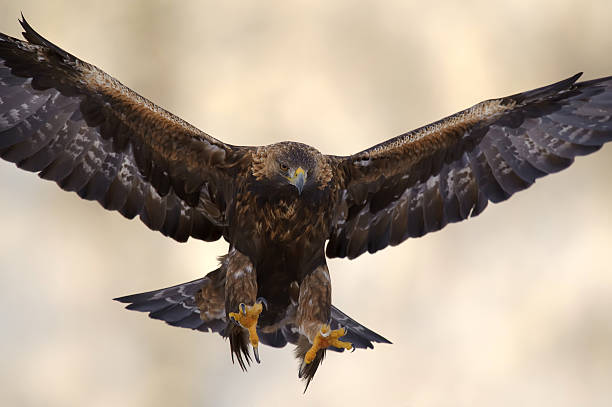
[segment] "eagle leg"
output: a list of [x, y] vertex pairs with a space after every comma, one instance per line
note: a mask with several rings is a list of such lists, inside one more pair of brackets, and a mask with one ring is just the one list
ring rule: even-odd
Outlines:
[[260, 363], [258, 348], [259, 339], [256, 330], [259, 315], [263, 310], [265, 302], [257, 298], [258, 287], [256, 270], [250, 259], [233, 247], [223, 259], [222, 266], [226, 273], [225, 284], [225, 308], [229, 320], [234, 321], [229, 323], [233, 326], [229, 329], [230, 345], [232, 356], [236, 355], [242, 368], [245, 369], [242, 356], [248, 361], [248, 344], [251, 343], [256, 361]]
[[353, 349], [352, 344], [338, 339], [347, 333], [343, 327], [332, 331], [329, 322], [331, 318], [331, 282], [327, 266], [323, 263], [305, 276], [299, 285], [299, 291], [298, 306], [296, 314], [296, 323], [301, 334], [296, 351], [296, 355], [301, 361], [299, 372], [299, 377], [305, 380], [307, 388], [324, 357], [327, 348], [331, 346], [341, 349]]
[[327, 348], [331, 346], [341, 349], [345, 349], [349, 350], [353, 349], [352, 343], [341, 341], [338, 339], [346, 334], [346, 329], [342, 327], [333, 331], [328, 324], [323, 324], [314, 339], [311, 347], [307, 352], [304, 358], [305, 364], [310, 364], [315, 358], [319, 350]]
[[239, 312], [230, 312], [229, 315], [230, 319], [248, 331], [249, 336], [249, 340], [252, 346], [255, 359], [260, 364], [260, 360], [258, 352], [258, 347], [259, 339], [256, 330], [258, 319], [263, 309], [264, 302], [257, 301], [253, 306], [248, 306], [243, 303], [239, 304]]

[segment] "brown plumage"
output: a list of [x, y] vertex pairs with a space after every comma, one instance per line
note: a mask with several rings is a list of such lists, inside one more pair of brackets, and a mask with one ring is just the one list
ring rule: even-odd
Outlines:
[[[151, 317], [182, 327], [217, 332], [229, 338], [232, 356], [244, 370], [251, 361], [249, 347], [259, 342], [276, 347], [296, 343], [301, 375], [309, 384], [328, 348], [340, 351], [348, 347], [371, 348], [373, 342], [389, 342], [348, 317], [331, 305], [331, 281], [325, 257], [354, 257], [441, 229], [447, 224], [478, 215], [490, 201], [499, 202], [534, 183], [536, 178], [568, 167], [576, 156], [592, 153], [612, 138], [612, 78], [576, 83], [578, 75], [546, 87], [482, 103], [437, 122], [399, 136], [349, 157], [328, 156], [305, 144], [285, 142], [259, 147], [232, 146], [217, 140], [148, 101], [92, 65], [82, 61], [41, 37], [23, 20], [26, 42], [0, 34], [0, 156], [86, 199], [97, 201], [105, 208], [131, 218], [138, 216], [148, 227], [181, 242], [191, 237], [211, 242], [223, 237], [230, 247], [219, 268], [199, 280], [160, 290], [119, 298], [130, 309], [149, 312]], [[329, 329], [339, 334], [341, 326], [348, 330], [340, 341], [328, 342]]]

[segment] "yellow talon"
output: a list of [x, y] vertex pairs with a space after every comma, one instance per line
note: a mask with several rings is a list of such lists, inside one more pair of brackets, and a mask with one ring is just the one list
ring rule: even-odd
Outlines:
[[258, 344], [259, 340], [256, 329], [259, 316], [263, 309], [262, 303], [258, 302], [251, 306], [247, 306], [241, 303], [239, 306], [239, 312], [231, 312], [228, 314], [230, 318], [242, 327], [248, 330], [250, 342], [252, 346], [256, 361], [259, 363]]
[[315, 337], [312, 345], [306, 354], [304, 360], [307, 365], [315, 359], [318, 350], [325, 349], [330, 346], [351, 350], [353, 347], [351, 343], [342, 341], [338, 339], [346, 334], [345, 328], [340, 328], [332, 331], [329, 325], [325, 324], [321, 328]]

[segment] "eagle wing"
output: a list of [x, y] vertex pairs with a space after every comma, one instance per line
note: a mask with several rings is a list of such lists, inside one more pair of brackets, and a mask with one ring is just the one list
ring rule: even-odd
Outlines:
[[578, 75], [548, 86], [503, 98], [486, 101], [434, 123], [391, 139], [354, 155], [345, 157], [332, 157], [343, 192], [336, 220], [326, 250], [327, 256], [355, 258], [366, 251], [372, 253], [391, 245], [396, 245], [410, 237], [417, 237], [440, 229], [449, 223], [456, 222], [481, 213], [490, 201], [496, 203], [508, 199], [511, 195], [532, 185], [537, 178], [569, 167], [575, 157], [595, 152], [606, 142], [612, 140], [612, 77], [577, 83]]
[[76, 192], [83, 198], [97, 201], [106, 209], [118, 211], [129, 219], [138, 215], [147, 226], [179, 241], [184, 241], [191, 237], [210, 241], [218, 239], [223, 233], [225, 211], [236, 174], [240, 173], [251, 156], [247, 148], [227, 145], [202, 132], [129, 89], [104, 72], [64, 51], [39, 35], [23, 20], [25, 42], [0, 33], [0, 157], [15, 163], [21, 168], [38, 173], [42, 178], [55, 181], [63, 189]]

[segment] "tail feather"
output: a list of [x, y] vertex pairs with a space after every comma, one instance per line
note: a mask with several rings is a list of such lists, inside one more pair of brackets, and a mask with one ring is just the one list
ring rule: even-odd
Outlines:
[[203, 317], [197, 302], [197, 297], [205, 287], [214, 288], [220, 273], [220, 268], [210, 273], [206, 277], [170, 287], [152, 291], [116, 298], [114, 300], [129, 304], [126, 309], [143, 312], [148, 312], [150, 318], [162, 320], [172, 326], [183, 327], [206, 332], [217, 332], [222, 334], [227, 325], [224, 308], [209, 311], [213, 317]]
[[[342, 327], [346, 328], [347, 332], [340, 340], [347, 341], [353, 344], [354, 348], [368, 348], [373, 349], [373, 343], [384, 343], [391, 344], [391, 342], [385, 338], [357, 322], [332, 305], [331, 310], [331, 321], [330, 325], [333, 330]], [[344, 351], [344, 349], [330, 348], [332, 350], [340, 352]]]
[[273, 347], [277, 348], [281, 348], [285, 346], [289, 342], [287, 338], [286, 334], [286, 330], [280, 329], [274, 332], [263, 332], [258, 329], [258, 333], [259, 341], [264, 344]]
[[[244, 329], [227, 321], [224, 303], [224, 276], [220, 268], [202, 278], [167, 288], [116, 298], [115, 300], [127, 304], [127, 309], [149, 313], [149, 317], [164, 321], [170, 325], [207, 332], [216, 332], [229, 339], [231, 351], [232, 361], [237, 361], [241, 369], [245, 370], [250, 366], [251, 360], [249, 340]], [[288, 342], [297, 345], [295, 352], [301, 363], [298, 376], [305, 380], [307, 389], [325, 355], [325, 350], [319, 351], [312, 363], [304, 364], [304, 356], [311, 346], [307, 338], [299, 334], [295, 325], [288, 323], [274, 332], [265, 332], [258, 328], [258, 335], [262, 344], [274, 347], [284, 347]], [[345, 328], [348, 332], [340, 339], [352, 343], [355, 348], [374, 348], [373, 343], [392, 343], [385, 338], [360, 324], [332, 305], [330, 325], [332, 329]], [[329, 350], [340, 352], [345, 351], [331, 346]]]

